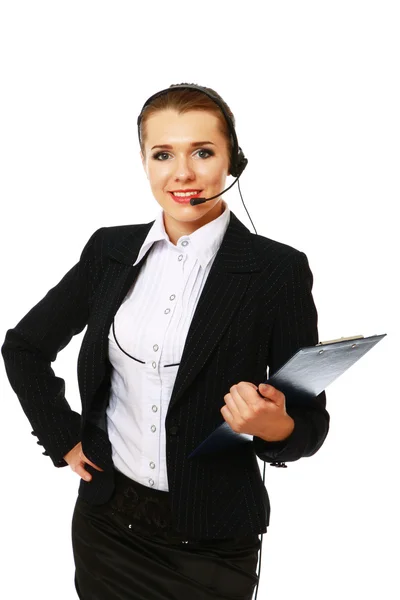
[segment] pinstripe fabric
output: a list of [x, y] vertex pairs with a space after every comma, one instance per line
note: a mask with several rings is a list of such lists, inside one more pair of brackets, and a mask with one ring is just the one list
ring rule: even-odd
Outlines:
[[[273, 443], [254, 437], [253, 442], [234, 451], [187, 460], [189, 453], [224, 420], [220, 411], [230, 387], [240, 381], [250, 381], [257, 384], [264, 380], [267, 364], [271, 376], [299, 347], [318, 343], [317, 312], [312, 295], [313, 277], [305, 254], [289, 245], [250, 232], [231, 211], [229, 224], [199, 299], [188, 332], [165, 419], [166, 453], [173, 528], [187, 537], [219, 539], [264, 532], [269, 523], [270, 509], [268, 494], [262, 482], [256, 456], [265, 461], [294, 461], [318, 452], [330, 428], [324, 391], [307, 406], [296, 406], [296, 398], [286, 396], [286, 410], [295, 420], [295, 429], [285, 441]], [[110, 498], [114, 488], [112, 455], [107, 430], [106, 408], [109, 400], [111, 364], [108, 359], [108, 335], [112, 320], [128, 291], [136, 279], [147, 256], [133, 266], [152, 223], [104, 227], [96, 230], [85, 246], [78, 262], [6, 335], [1, 350], [9, 380], [36, 435], [56, 467], [66, 466], [63, 456], [80, 440], [86, 457], [105, 470], [100, 472], [86, 465], [93, 478], [91, 482], [79, 481], [79, 496], [91, 504], [102, 504]], [[71, 410], [65, 396], [65, 381], [55, 375], [50, 365], [57, 355], [87, 325], [78, 357], [78, 380], [82, 403], [82, 416]]]

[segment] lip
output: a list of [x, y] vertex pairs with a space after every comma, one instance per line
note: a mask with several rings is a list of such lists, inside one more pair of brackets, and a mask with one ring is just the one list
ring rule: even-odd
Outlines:
[[177, 203], [180, 204], [188, 204], [192, 198], [200, 197], [202, 193], [202, 190], [201, 190], [196, 194], [194, 194], [190, 196], [178, 198], [174, 196], [172, 192], [168, 192], [173, 200]]

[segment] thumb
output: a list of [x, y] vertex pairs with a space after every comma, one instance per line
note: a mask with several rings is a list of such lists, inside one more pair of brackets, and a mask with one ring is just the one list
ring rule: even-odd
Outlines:
[[89, 459], [83, 454], [83, 452], [82, 451], [83, 461], [81, 462], [85, 462], [87, 463], [97, 470], [100, 471], [104, 471], [104, 470], [96, 465]]
[[268, 391], [269, 387], [268, 384], [262, 383], [260, 384], [259, 385], [259, 391], [264, 395], [266, 395]]

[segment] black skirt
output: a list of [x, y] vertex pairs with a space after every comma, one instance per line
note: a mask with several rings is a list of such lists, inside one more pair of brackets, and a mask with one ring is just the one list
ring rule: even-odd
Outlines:
[[79, 598], [83, 600], [222, 600], [251, 600], [258, 578], [256, 574], [260, 541], [258, 534], [251, 534], [246, 537], [217, 540], [184, 540], [170, 528], [170, 512], [167, 492], [144, 486], [114, 468], [116, 487], [109, 501], [99, 506], [90, 505], [78, 496], [72, 519], [72, 543], [75, 566], [75, 585]]

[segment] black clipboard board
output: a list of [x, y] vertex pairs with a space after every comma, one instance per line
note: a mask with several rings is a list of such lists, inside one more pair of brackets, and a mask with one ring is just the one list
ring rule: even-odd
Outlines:
[[[361, 335], [320, 342], [316, 345], [301, 348], [265, 382], [275, 387], [284, 393], [286, 397], [293, 396], [298, 404], [303, 403], [305, 404], [325, 390], [329, 385], [359, 360], [381, 340], [388, 334], [382, 334], [366, 337]], [[189, 459], [202, 455], [235, 448], [243, 444], [247, 444], [253, 441], [253, 435], [238, 433], [232, 430], [228, 423], [224, 422], [219, 426], [199, 445], [191, 453], [188, 457]]]

